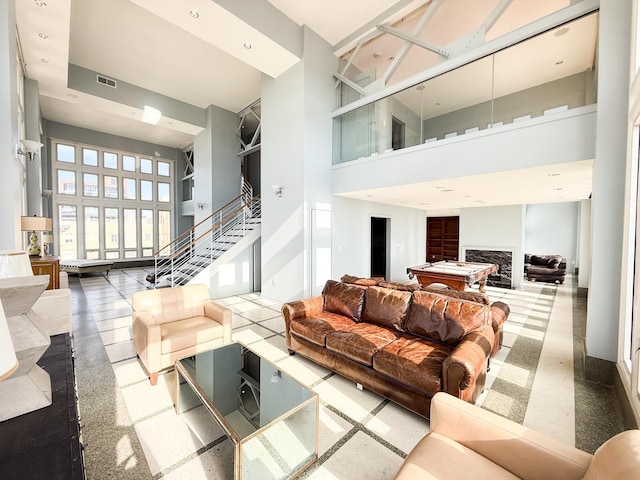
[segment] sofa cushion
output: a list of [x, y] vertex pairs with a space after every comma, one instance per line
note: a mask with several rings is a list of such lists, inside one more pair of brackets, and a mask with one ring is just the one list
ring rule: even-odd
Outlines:
[[403, 291], [407, 291], [411, 292], [420, 289], [420, 284], [416, 283], [411, 283], [405, 284], [398, 282], [392, 282], [380, 281], [378, 286], [385, 288], [393, 289]]
[[368, 323], [361, 322], [356, 323], [345, 329], [328, 334], [326, 338], [326, 347], [327, 349], [338, 353], [360, 363], [371, 366], [373, 355], [379, 350], [398, 338], [401, 335], [393, 330]]
[[376, 353], [373, 358], [373, 369], [404, 384], [413, 386], [419, 390], [432, 394], [442, 390], [442, 364], [452, 351], [451, 347], [439, 343], [405, 334]]
[[360, 321], [366, 287], [329, 280], [326, 283], [322, 293], [324, 303], [323, 308], [324, 311], [342, 315], [352, 320], [356, 321]]
[[466, 334], [490, 322], [490, 312], [488, 307], [479, 303], [455, 299], [425, 291], [417, 291], [413, 293], [413, 297], [405, 325], [405, 330], [418, 336], [443, 342], [449, 345], [457, 345]]
[[223, 325], [204, 316], [199, 316], [171, 322], [160, 324], [161, 334], [161, 353], [165, 354], [174, 352], [200, 344], [214, 340], [224, 338]]
[[378, 285], [380, 281], [385, 279], [382, 277], [376, 277], [368, 278], [358, 277], [346, 274], [341, 277], [340, 281], [344, 283], [353, 284], [364, 286], [374, 286]]
[[563, 261], [564, 260], [562, 256], [558, 255], [552, 255], [551, 257], [550, 255], [547, 264], [548, 267], [555, 269], [559, 268], [560, 265]]
[[527, 271], [527, 275], [538, 275], [542, 276], [546, 275], [553, 276], [563, 276], [567, 273], [565, 269], [554, 268], [542, 266], [530, 266]]
[[318, 316], [309, 316], [298, 318], [291, 322], [290, 327], [291, 333], [308, 341], [324, 347], [327, 335], [338, 330], [347, 329], [356, 322], [341, 315], [335, 314], [328, 312], [324, 312]]
[[443, 295], [454, 298], [471, 301], [479, 303], [486, 305], [490, 305], [490, 301], [488, 295], [484, 293], [480, 292], [468, 291], [462, 291], [456, 290], [449, 288], [439, 288], [428, 286], [421, 286], [421, 290], [428, 291], [434, 293]]
[[366, 322], [397, 330], [402, 332], [408, 308], [411, 302], [411, 292], [402, 291], [378, 287], [370, 287], [366, 290], [364, 308], [362, 314], [362, 320]]

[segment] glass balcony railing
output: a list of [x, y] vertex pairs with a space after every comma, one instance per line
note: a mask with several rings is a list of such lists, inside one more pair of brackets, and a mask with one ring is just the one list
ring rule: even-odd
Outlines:
[[333, 163], [338, 164], [427, 143], [434, 142], [526, 120], [596, 103], [596, 80], [597, 12], [544, 33], [506, 49], [440, 75], [390, 96], [351, 111], [334, 119], [333, 142]]

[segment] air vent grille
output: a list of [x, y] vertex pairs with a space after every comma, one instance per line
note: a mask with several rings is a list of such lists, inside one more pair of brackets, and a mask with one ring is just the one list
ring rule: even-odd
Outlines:
[[108, 86], [113, 88], [117, 88], [117, 84], [116, 80], [100, 75], [97, 75], [97, 83]]

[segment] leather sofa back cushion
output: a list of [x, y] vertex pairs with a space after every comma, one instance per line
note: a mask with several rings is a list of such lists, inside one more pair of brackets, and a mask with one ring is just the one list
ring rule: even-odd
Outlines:
[[322, 310], [341, 315], [355, 321], [360, 321], [366, 287], [329, 280], [326, 283], [322, 293], [324, 305]]
[[378, 287], [370, 287], [366, 290], [364, 308], [362, 315], [362, 320], [366, 322], [375, 324], [400, 331], [404, 331], [403, 326], [409, 306], [411, 302], [411, 292], [402, 291]]
[[455, 299], [425, 291], [415, 291], [405, 326], [406, 332], [425, 338], [433, 339], [453, 346], [459, 343], [462, 338], [470, 332], [490, 322], [490, 312], [488, 307], [479, 303]]
[[364, 286], [373, 286], [378, 285], [379, 282], [385, 278], [381, 277], [363, 278], [346, 274], [341, 277], [340, 281], [344, 283], [361, 285]]
[[391, 289], [411, 292], [420, 289], [420, 285], [416, 283], [405, 284], [397, 282], [391, 282], [381, 281], [378, 286]]
[[490, 305], [489, 297], [485, 293], [468, 291], [463, 291], [455, 290], [448, 288], [446, 289], [428, 286], [421, 286], [421, 290], [427, 291], [445, 296], [474, 302], [479, 303], [486, 305]]

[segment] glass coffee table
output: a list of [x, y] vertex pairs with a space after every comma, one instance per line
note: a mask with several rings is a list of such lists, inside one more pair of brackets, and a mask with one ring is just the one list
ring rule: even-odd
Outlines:
[[176, 361], [176, 413], [181, 414], [202, 404], [220, 425], [234, 445], [234, 479], [283, 479], [293, 477], [316, 461], [318, 454], [318, 424], [319, 396], [240, 343], [232, 343], [221, 347]]

